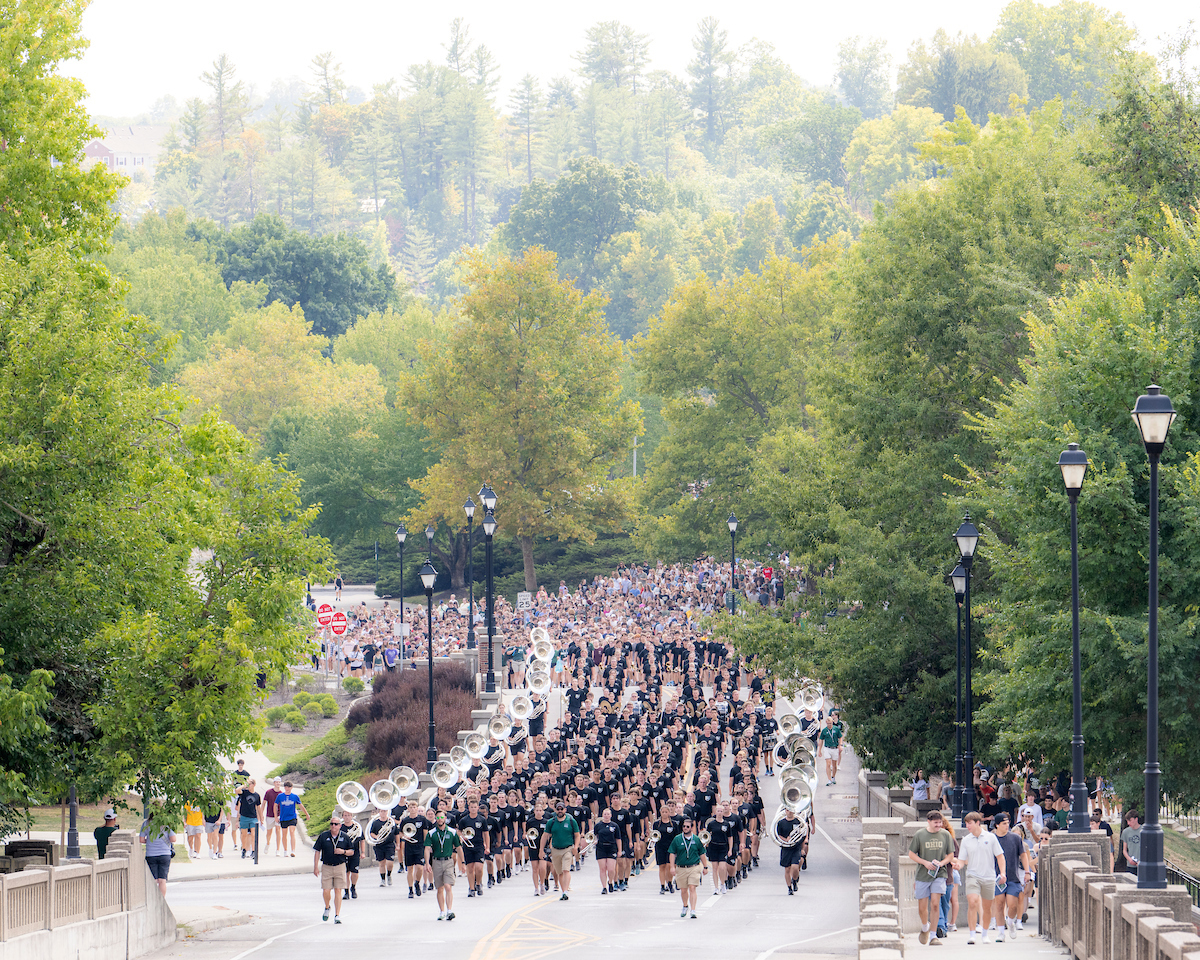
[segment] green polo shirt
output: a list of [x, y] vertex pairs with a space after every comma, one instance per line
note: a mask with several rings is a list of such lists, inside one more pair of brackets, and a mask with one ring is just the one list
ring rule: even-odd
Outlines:
[[448, 828], [439, 829], [435, 828], [427, 832], [425, 840], [425, 846], [432, 849], [432, 856], [437, 859], [442, 859], [452, 857], [455, 851], [461, 844], [460, 838], [456, 832]]
[[550, 837], [550, 843], [554, 848], [561, 849], [573, 846], [575, 835], [581, 832], [578, 823], [569, 813], [561, 822], [557, 816], [552, 816], [546, 821], [545, 828]]
[[699, 864], [701, 856], [705, 853], [705, 846], [695, 834], [689, 837], [680, 834], [673, 839], [667, 853], [675, 855], [675, 865], [681, 867], [689, 867]]

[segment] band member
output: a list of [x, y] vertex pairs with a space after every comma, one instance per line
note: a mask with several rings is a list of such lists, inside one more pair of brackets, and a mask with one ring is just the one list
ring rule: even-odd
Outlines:
[[424, 853], [426, 863], [433, 875], [439, 910], [438, 920], [451, 921], [456, 917], [452, 909], [456, 862], [461, 855], [461, 844], [459, 834], [447, 827], [446, 815], [442, 810], [436, 814], [434, 827], [426, 833]]
[[[414, 896], [421, 896], [422, 892], [424, 871], [424, 853], [425, 837], [432, 824], [419, 810], [417, 798], [411, 797], [406, 800], [405, 808], [397, 824], [403, 846], [404, 865], [407, 871], [408, 895], [411, 900]], [[391, 813], [394, 819], [401, 810], [398, 803]], [[432, 890], [432, 876], [427, 878]]]
[[775, 838], [780, 846], [780, 866], [784, 868], [785, 873], [784, 877], [789, 895], [793, 895], [798, 885], [802, 848], [801, 842], [806, 828], [804, 822], [798, 819], [794, 811], [786, 808], [784, 815], [775, 825]]
[[375, 858], [379, 866], [380, 886], [390, 886], [392, 882], [392, 874], [396, 859], [397, 826], [389, 811], [385, 809], [377, 809], [376, 816], [369, 825], [367, 839], [372, 845]]
[[685, 818], [682, 825], [682, 833], [674, 838], [669, 849], [669, 859], [682, 899], [681, 918], [687, 916], [690, 908], [690, 917], [695, 920], [698, 889], [703, 875], [709, 873], [709, 864], [702, 842], [692, 834], [693, 821], [689, 818]]
[[314, 876], [320, 877], [324, 904], [323, 920], [328, 921], [332, 896], [336, 924], [340, 924], [340, 906], [342, 898], [336, 897], [336, 891], [346, 887], [346, 862], [356, 849], [356, 844], [342, 832], [342, 819], [335, 814], [330, 819], [329, 829], [320, 833], [314, 844]]
[[617, 857], [617, 878], [618, 888], [623, 891], [628, 889], [628, 881], [631, 875], [634, 855], [632, 834], [633, 826], [633, 818], [630, 810], [628, 797], [619, 793], [615, 798], [612, 807], [612, 819], [619, 827], [619, 845]]
[[569, 874], [572, 861], [578, 854], [580, 830], [577, 820], [566, 813], [566, 804], [560, 799], [555, 802], [555, 816], [547, 820], [541, 842], [541, 850], [544, 857], [548, 850], [554, 877], [561, 891], [561, 900], [569, 900], [570, 879]]
[[547, 881], [548, 864], [542, 852], [542, 838], [545, 832], [546, 809], [543, 797], [539, 794], [532, 813], [527, 817], [523, 838], [524, 844], [531, 866], [532, 879], [535, 896], [541, 896]]
[[669, 848], [674, 838], [682, 832], [680, 825], [673, 820], [674, 802], [668, 799], [660, 807], [659, 818], [653, 825], [652, 829], [658, 832], [659, 837], [654, 843], [655, 858], [660, 882], [660, 896], [674, 891], [674, 882], [669, 853]]
[[342, 813], [342, 831], [353, 844], [354, 848], [353, 854], [346, 862], [347, 885], [343, 892], [343, 900], [357, 898], [356, 886], [359, 872], [360, 861], [365, 851], [365, 838], [361, 827], [356, 820], [355, 815], [345, 809]]
[[594, 826], [595, 840], [595, 853], [603, 894], [613, 893], [618, 889], [617, 862], [621, 846], [622, 828], [613, 819], [612, 807], [605, 807], [599, 820]]
[[469, 888], [468, 897], [482, 896], [483, 865], [487, 857], [491, 856], [489, 818], [480, 809], [478, 797], [473, 794], [468, 798], [466, 813], [456, 818], [456, 828], [462, 850], [462, 854]]
[[714, 896], [730, 888], [730, 878], [731, 870], [729, 866], [732, 837], [732, 825], [726, 818], [727, 809], [725, 803], [718, 803], [714, 811], [715, 815], [707, 821], [704, 828], [710, 835], [706, 851], [709, 862], [713, 865], [712, 878]]

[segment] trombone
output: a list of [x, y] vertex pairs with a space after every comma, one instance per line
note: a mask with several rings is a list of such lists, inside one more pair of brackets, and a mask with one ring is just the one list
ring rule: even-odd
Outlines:
[[697, 835], [701, 842], [706, 846], [711, 842], [711, 834], [709, 831], [701, 829]]
[[417, 828], [416, 824], [409, 822], [404, 825], [401, 831], [402, 837], [407, 841], [411, 841], [415, 839], [417, 834]]

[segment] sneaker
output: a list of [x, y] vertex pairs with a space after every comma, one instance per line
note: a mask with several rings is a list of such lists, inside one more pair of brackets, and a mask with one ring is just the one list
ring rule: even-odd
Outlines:
[[1014, 922], [1014, 926], [1016, 930], [1024, 930], [1024, 924], [1022, 919], [1016, 919]]
[[929, 946], [944, 945], [944, 939], [942, 938], [935, 937], [931, 939]]
[[490, 890], [493, 887], [495, 882], [493, 876], [489, 875], [487, 885]]
[[445, 918], [445, 914], [446, 913], [442, 912], [438, 914], [437, 920], [442, 922]]
[[834, 785], [836, 785], [836, 779], [831, 779], [830, 783]]
[[948, 932], [957, 932], [957, 928], [955, 924], [951, 923], [946, 928]]
[[788, 895], [790, 896], [794, 896], [795, 892], [791, 887], [790, 884], [787, 889], [788, 891]]
[[215, 851], [210, 851], [209, 855], [210, 859], [214, 860], [217, 859], [217, 855]]
[[1004, 943], [1006, 939], [1004, 932], [998, 930], [994, 941], [996, 943]]
[[989, 944], [994, 943], [993, 932], [989, 927], [989, 929], [983, 936], [981, 941], [985, 944]]
[[241, 853], [241, 859], [245, 859], [247, 855], [246, 851], [243, 849]]
[[415, 888], [415, 893], [418, 898], [422, 895], [423, 885], [421, 882], [418, 882]]
[[568, 901], [569, 899], [569, 895], [565, 892], [561, 895], [560, 900], [563, 901]]
[[690, 913], [690, 918], [693, 919], [697, 919], [697, 915], [694, 911]]
[[387, 886], [390, 886], [389, 887], [393, 885], [393, 879], [391, 874], [387, 874]]
[[445, 919], [448, 921], [452, 921], [455, 917], [455, 913], [452, 911], [448, 911]]
[[680, 917], [683, 918], [687, 917], [688, 910], [686, 906], [681, 909]]
[[919, 941], [922, 945], [929, 943], [930, 934], [928, 930], [922, 930], [919, 935]]
[[467, 895], [468, 898], [475, 898], [476, 894], [474, 889], [470, 889]]
[[936, 930], [935, 935], [937, 939], [945, 939], [947, 934], [946, 930], [939, 926]]
[[409, 900], [414, 898], [414, 892], [412, 888], [409, 888], [408, 895]]
[[340, 916], [335, 916], [334, 919], [334, 923], [337, 924], [342, 924], [342, 919], [341, 921]]
[[665, 895], [667, 892], [665, 885], [660, 885], [660, 895]]
[[609, 891], [607, 887], [602, 887], [601, 891], [602, 895], [607, 895]]
[[975, 934], [974, 930], [969, 930], [966, 942], [969, 945], [973, 945], [975, 942]]
[[350, 893], [349, 889], [345, 889], [343, 895], [343, 900], [350, 900]]
[[322, 919], [324, 921], [328, 921], [330, 914], [330, 909], [326, 907], [323, 912]]
[[387, 882], [385, 878], [381, 877], [379, 885], [381, 887], [385, 887], [387, 886]]

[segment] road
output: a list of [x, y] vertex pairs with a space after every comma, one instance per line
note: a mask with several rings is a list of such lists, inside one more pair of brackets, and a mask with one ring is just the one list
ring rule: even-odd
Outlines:
[[[654, 868], [631, 882], [628, 892], [601, 896], [594, 859], [573, 875], [571, 900], [533, 896], [530, 875], [520, 874], [477, 899], [467, 899], [463, 879], [456, 884], [455, 921], [439, 922], [433, 894], [409, 901], [405, 886], [378, 887], [378, 875], [362, 874], [358, 899], [344, 905], [342, 926], [322, 921], [319, 883], [312, 875], [229, 879], [169, 884], [167, 901], [182, 912], [189, 906], [222, 906], [250, 913], [252, 922], [204, 933], [150, 955], [153, 960], [244, 960], [330, 960], [330, 956], [372, 956], [384, 943], [437, 953], [439, 960], [535, 960], [569, 952], [571, 960], [609, 960], [630, 951], [664, 960], [689, 960], [696, 955], [749, 960], [796, 954], [848, 955], [857, 952], [859, 822], [848, 817], [856, 802], [857, 763], [849, 754], [837, 785], [817, 788], [818, 829], [796, 897], [787, 896], [775, 846], [763, 842], [760, 868], [730, 894], [714, 896], [709, 882], [702, 889], [697, 920], [680, 919], [678, 894], [660, 895]], [[761, 781], [769, 807], [777, 800], [777, 781], [769, 777]]]

